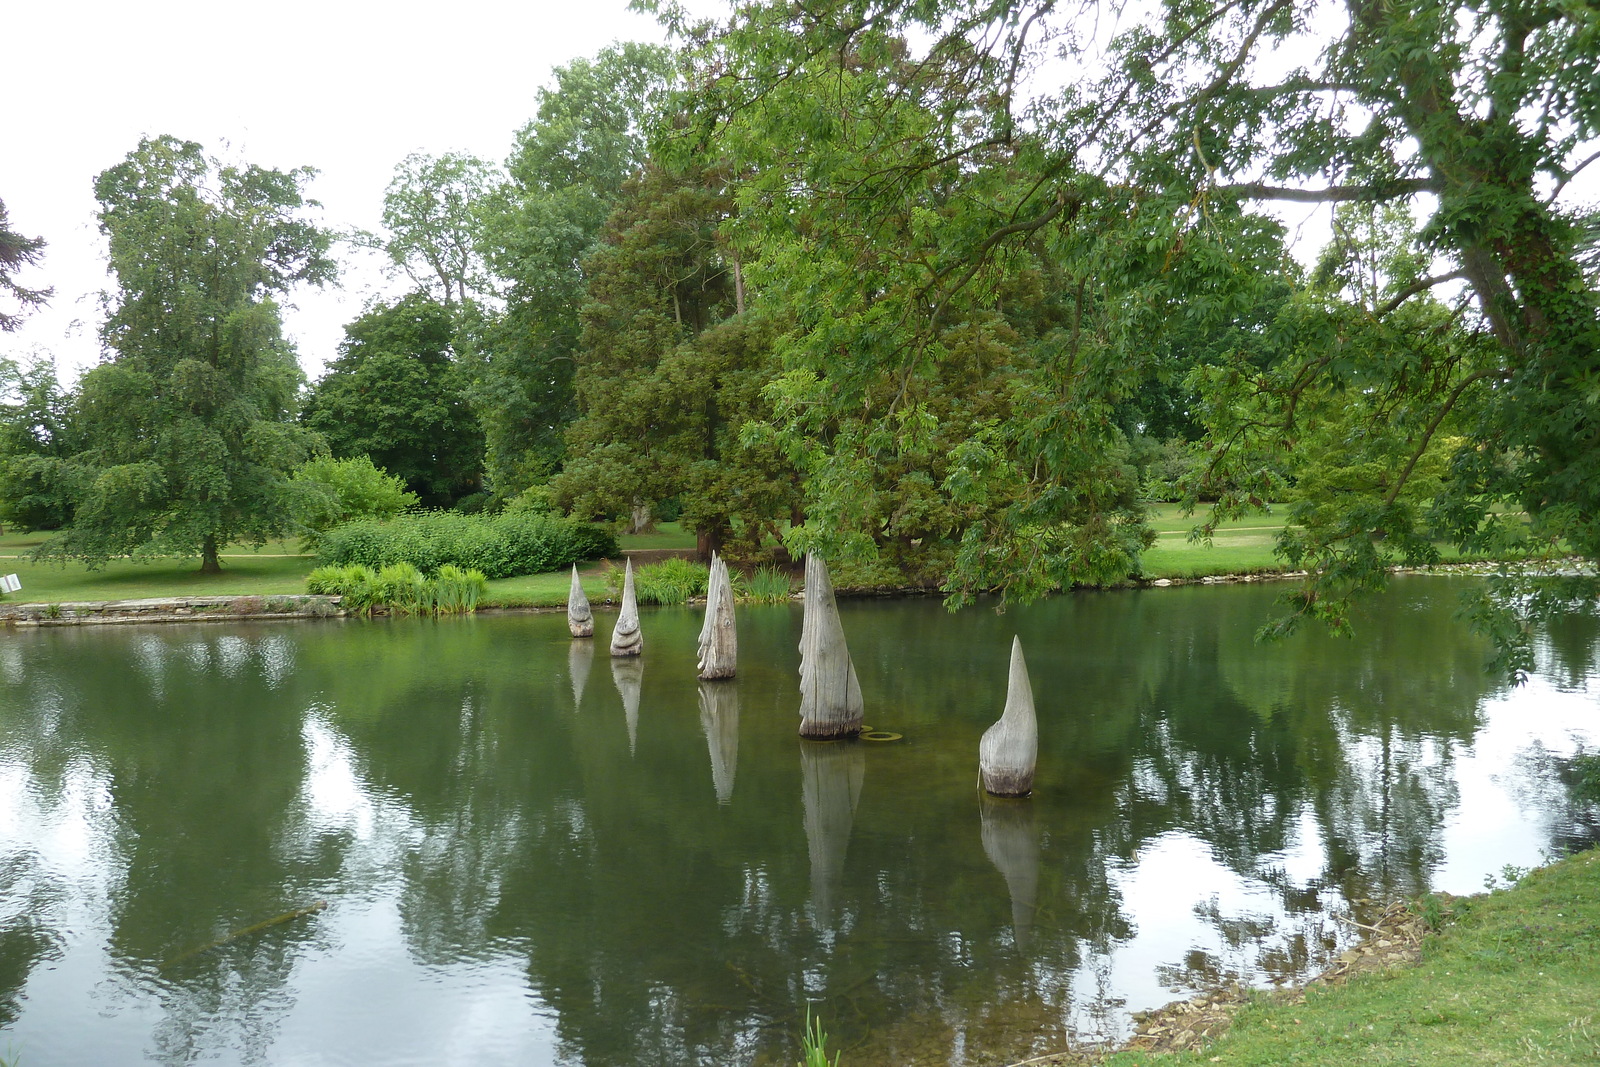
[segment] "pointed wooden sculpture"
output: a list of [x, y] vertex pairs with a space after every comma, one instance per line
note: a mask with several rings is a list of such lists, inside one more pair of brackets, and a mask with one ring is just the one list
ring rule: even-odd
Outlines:
[[1026, 948], [1036, 911], [1040, 870], [1040, 843], [1035, 821], [1035, 805], [984, 796], [981, 800], [981, 841], [985, 853], [1004, 878], [1011, 898], [1014, 934], [1017, 944]]
[[569, 668], [574, 699], [574, 709], [577, 710], [581, 704], [591, 669], [594, 655], [594, 642], [585, 640], [575, 640], [570, 643], [569, 654]]
[[698, 677], [703, 680], [732, 678], [736, 672], [737, 642], [733, 593], [727, 564], [713, 553], [708, 586], [706, 612], [699, 640]]
[[572, 568], [571, 582], [567, 607], [569, 631], [574, 638], [592, 637], [594, 630], [593, 617], [589, 602], [581, 586], [575, 563]]
[[813, 901], [819, 921], [825, 925], [831, 921], [833, 899], [843, 880], [845, 860], [864, 778], [865, 752], [859, 744], [822, 744], [802, 743], [800, 747], [804, 822], [810, 861]]
[[641, 659], [630, 657], [619, 657], [612, 660], [611, 669], [614, 683], [622, 699], [631, 756], [636, 746], [643, 663]]
[[863, 722], [863, 702], [856, 674], [845, 641], [826, 564], [819, 556], [809, 553], [806, 560], [803, 622], [800, 648], [801, 736], [813, 739], [835, 739], [859, 734]]
[[1019, 638], [1014, 638], [1010, 666], [1007, 700], [1001, 718], [984, 733], [980, 741], [980, 780], [985, 791], [996, 796], [1009, 797], [1025, 796], [1032, 791], [1037, 757], [1037, 725], [1031, 686]]
[[610, 651], [613, 657], [636, 656], [642, 652], [642, 638], [632, 568], [630, 559], [626, 566], [624, 587], [621, 610], [611, 638]]
[[713, 783], [719, 804], [729, 804], [732, 795], [736, 770], [738, 745], [739, 707], [737, 687], [702, 683], [699, 687], [700, 718], [707, 740], [712, 769]]

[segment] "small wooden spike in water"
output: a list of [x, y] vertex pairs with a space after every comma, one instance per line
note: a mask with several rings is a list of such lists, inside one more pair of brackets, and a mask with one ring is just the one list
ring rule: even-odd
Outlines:
[[571, 582], [567, 607], [569, 631], [574, 638], [592, 637], [594, 630], [593, 616], [590, 604], [582, 588], [575, 563], [572, 568]]
[[1037, 757], [1037, 723], [1031, 686], [1019, 638], [1014, 638], [1010, 666], [1007, 700], [1001, 718], [984, 733], [980, 741], [980, 781], [985, 791], [996, 796], [1011, 797], [1025, 796], [1032, 791]]
[[737, 654], [737, 639], [733, 593], [727, 563], [713, 554], [709, 579], [706, 612], [699, 640], [698, 677], [703, 680], [724, 679], [734, 677]]
[[642, 639], [633, 574], [630, 559], [626, 565], [625, 578], [621, 610], [611, 638], [610, 651], [613, 657], [640, 655], [642, 651]]
[[856, 674], [845, 640], [826, 563], [813, 552], [806, 557], [803, 626], [800, 646], [801, 736], [812, 739], [835, 739], [859, 734], [863, 722], [863, 702]]

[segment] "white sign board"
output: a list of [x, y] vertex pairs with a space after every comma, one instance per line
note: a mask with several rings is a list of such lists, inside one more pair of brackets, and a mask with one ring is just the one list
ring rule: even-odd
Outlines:
[[11, 574], [0, 576], [0, 590], [7, 592], [18, 592], [21, 588], [21, 583], [16, 574]]

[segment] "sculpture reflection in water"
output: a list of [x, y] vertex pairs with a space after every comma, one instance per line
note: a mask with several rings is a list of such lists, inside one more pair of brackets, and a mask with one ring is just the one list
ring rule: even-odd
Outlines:
[[628, 734], [630, 755], [634, 754], [636, 748], [640, 694], [642, 686], [642, 660], [635, 656], [623, 657], [614, 657], [611, 662], [611, 671], [614, 683], [621, 697]]
[[984, 852], [1004, 878], [1011, 899], [1013, 931], [1018, 948], [1027, 948], [1037, 907], [1040, 869], [1040, 843], [1034, 804], [1019, 799], [985, 796], [980, 801], [981, 837]]
[[587, 640], [573, 640], [570, 644], [568, 661], [575, 711], [580, 707], [591, 670], [594, 656], [594, 642]]
[[845, 860], [864, 776], [865, 752], [857, 742], [847, 741], [834, 743], [802, 742], [800, 751], [804, 821], [809, 853], [814, 908], [819, 926], [827, 926], [831, 921], [834, 898], [842, 884]]
[[719, 804], [729, 804], [733, 793], [738, 754], [739, 706], [738, 689], [733, 685], [702, 682], [699, 686], [699, 706], [701, 723], [706, 737], [711, 763], [713, 783]]

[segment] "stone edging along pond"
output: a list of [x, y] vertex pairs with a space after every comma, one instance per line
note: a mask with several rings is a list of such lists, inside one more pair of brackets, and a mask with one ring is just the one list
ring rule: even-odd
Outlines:
[[[61, 626], [130, 623], [215, 621], [237, 621], [245, 619], [301, 619], [345, 616], [338, 596], [298, 594], [271, 595], [223, 595], [48, 603], [14, 603], [0, 600], [0, 626]], [[1141, 588], [1244, 583], [1304, 578], [1304, 571], [1240, 574], [1130, 581], [1121, 588]], [[939, 595], [937, 590], [916, 588], [839, 590], [840, 598]], [[1420, 570], [1401, 569], [1396, 573], [1482, 573], [1495, 565], [1477, 563], [1444, 565]], [[560, 611], [559, 605], [531, 610]], [[527, 612], [526, 606], [503, 609]], [[481, 610], [503, 610], [492, 606]]]
[[343, 615], [339, 597], [320, 595], [220, 595], [53, 603], [20, 603], [0, 602], [0, 623], [12, 626], [66, 626], [92, 624], [215, 621], [234, 621], [253, 618], [268, 619], [322, 618]]

